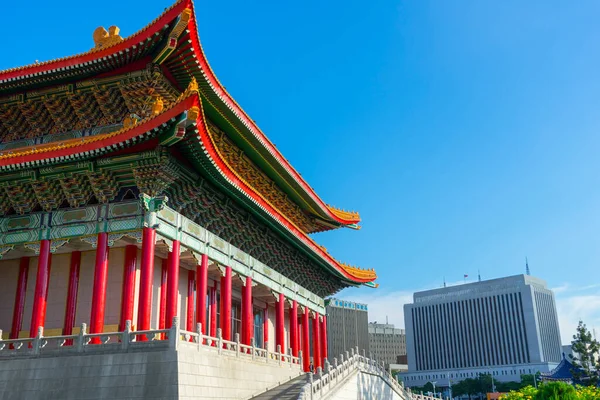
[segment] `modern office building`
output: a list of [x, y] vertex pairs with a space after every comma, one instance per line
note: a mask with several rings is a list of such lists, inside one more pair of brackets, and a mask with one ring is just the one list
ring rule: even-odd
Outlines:
[[387, 324], [369, 323], [368, 329], [369, 335], [369, 345], [372, 356], [375, 360], [383, 361], [387, 367], [391, 364], [396, 364], [401, 356], [406, 356], [406, 339], [405, 330], [397, 328], [392, 324]]
[[368, 323], [368, 305], [333, 298], [326, 300], [328, 343], [328, 352], [331, 360], [347, 351], [358, 346], [360, 353], [364, 350], [368, 353], [370, 351], [369, 346]]
[[404, 306], [409, 372], [402, 377], [408, 386], [421, 385], [435, 378], [441, 386], [444, 379], [462, 379], [482, 373], [492, 373], [501, 380], [518, 380], [520, 374], [549, 371], [561, 361], [561, 345], [559, 327], [554, 295], [543, 280], [527, 275], [519, 275], [414, 293], [414, 302]]

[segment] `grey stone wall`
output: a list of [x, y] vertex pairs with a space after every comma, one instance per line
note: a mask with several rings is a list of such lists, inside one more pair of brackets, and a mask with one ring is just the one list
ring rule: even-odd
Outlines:
[[217, 349], [181, 342], [177, 350], [168, 347], [167, 343], [148, 342], [148, 347], [132, 351], [104, 350], [103, 346], [86, 346], [87, 354], [67, 353], [52, 356], [48, 355], [35, 358], [0, 359], [0, 399], [5, 400], [123, 399], [245, 399], [269, 389], [302, 373], [299, 366], [262, 359], [252, 360], [251, 355], [219, 354]]

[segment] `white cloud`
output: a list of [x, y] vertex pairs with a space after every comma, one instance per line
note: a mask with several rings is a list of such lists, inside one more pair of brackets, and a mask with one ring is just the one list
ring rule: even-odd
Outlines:
[[563, 344], [571, 344], [572, 338], [580, 319], [584, 322], [589, 330], [596, 330], [596, 333], [600, 335], [600, 291], [590, 289], [596, 289], [598, 285], [590, 285], [590, 286], [575, 289], [556, 294], [557, 311], [558, 315], [561, 334]]
[[368, 305], [369, 322], [385, 323], [387, 317], [389, 322], [399, 328], [404, 328], [404, 315], [403, 308], [404, 304], [412, 302], [412, 296], [413, 292], [401, 291], [386, 292], [377, 290], [373, 290], [367, 292], [363, 291], [359, 294], [349, 293], [345, 293], [339, 296], [341, 299], [366, 304]]

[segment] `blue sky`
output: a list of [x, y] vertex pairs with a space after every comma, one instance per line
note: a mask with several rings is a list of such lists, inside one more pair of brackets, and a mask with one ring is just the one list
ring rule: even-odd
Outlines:
[[[380, 1], [374, 2], [332, 0], [328, 2], [233, 1], [196, 3], [201, 41], [213, 68], [223, 84], [323, 198], [336, 206], [358, 210], [364, 220], [362, 231], [342, 230], [315, 235], [338, 259], [378, 270], [380, 289], [345, 290], [341, 296], [371, 303], [371, 318], [402, 324], [402, 305], [413, 291], [441, 286], [444, 280], [460, 283], [464, 273], [474, 280], [479, 269], [483, 279], [524, 272], [526, 255], [533, 274], [546, 280], [556, 291], [564, 342], [569, 340], [578, 318], [600, 329], [600, 292], [598, 281], [600, 202], [600, 115], [600, 25], [596, 24], [600, 3], [592, 1], [565, 2], [551, 1]], [[13, 2], [3, 5], [4, 14], [16, 17], [3, 20], [2, 69], [86, 51], [93, 46], [92, 33], [97, 26], [118, 25], [125, 37], [151, 21], [171, 3], [155, 0], [88, 3], [71, 0], [52, 2], [33, 0], [27, 3]]]

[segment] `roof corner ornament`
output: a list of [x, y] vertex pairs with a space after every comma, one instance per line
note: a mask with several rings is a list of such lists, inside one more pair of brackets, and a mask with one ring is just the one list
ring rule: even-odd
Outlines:
[[95, 45], [95, 49], [107, 48], [123, 41], [123, 38], [119, 34], [120, 29], [116, 26], [110, 26], [108, 31], [103, 27], [99, 27], [95, 30], [93, 34], [93, 38]]

